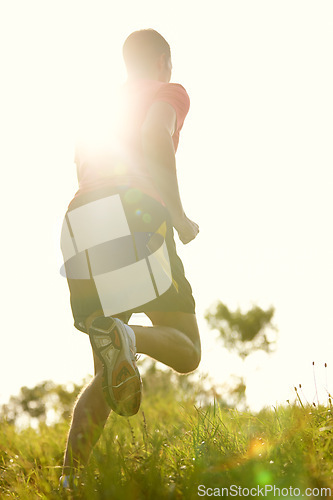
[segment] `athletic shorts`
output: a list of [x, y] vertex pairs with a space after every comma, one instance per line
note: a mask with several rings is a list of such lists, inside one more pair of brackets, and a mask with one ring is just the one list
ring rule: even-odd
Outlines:
[[121, 186], [103, 188], [79, 195], [72, 200], [65, 215], [61, 235], [61, 247], [64, 259], [64, 265], [61, 271], [67, 279], [70, 292], [70, 302], [76, 328], [86, 333], [85, 322], [90, 315], [98, 311], [105, 316], [118, 316], [127, 322], [133, 313], [155, 311], [195, 313], [195, 303], [190, 285], [185, 276], [183, 264], [176, 250], [173, 228], [169, 212], [161, 203], [137, 189]]

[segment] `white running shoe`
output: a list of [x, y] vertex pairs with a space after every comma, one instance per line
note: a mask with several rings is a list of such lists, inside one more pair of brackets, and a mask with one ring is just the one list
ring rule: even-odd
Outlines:
[[140, 408], [141, 400], [142, 383], [139, 371], [136, 365], [136, 349], [134, 343], [134, 332], [118, 318], [106, 317], [101, 316], [94, 319], [89, 329], [89, 335], [93, 350], [101, 360], [104, 366], [103, 377], [103, 389], [107, 402], [114, 411], [120, 415], [129, 416], [136, 414]]

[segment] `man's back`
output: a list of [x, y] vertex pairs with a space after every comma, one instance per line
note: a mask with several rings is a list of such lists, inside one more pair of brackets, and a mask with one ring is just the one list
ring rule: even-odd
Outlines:
[[104, 144], [99, 144], [97, 149], [92, 145], [88, 143], [77, 146], [75, 160], [77, 167], [79, 186], [76, 196], [106, 185], [112, 186], [125, 185], [137, 188], [161, 202], [160, 196], [155, 187], [147, 170], [142, 145], [142, 128], [150, 108], [154, 103], [161, 102], [167, 103], [175, 110], [177, 125], [172, 138], [175, 152], [177, 150], [180, 132], [189, 109], [190, 101], [185, 89], [180, 84], [168, 83], [147, 79], [140, 79], [127, 82], [122, 88], [119, 94], [117, 111], [114, 116], [115, 120], [113, 137], [106, 137]]

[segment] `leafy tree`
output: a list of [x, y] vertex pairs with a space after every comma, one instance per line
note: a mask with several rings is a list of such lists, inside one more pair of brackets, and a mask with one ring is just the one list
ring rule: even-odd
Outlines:
[[40, 422], [46, 422], [48, 414], [52, 410], [54, 420], [68, 419], [70, 415], [74, 402], [82, 388], [85, 382], [81, 384], [73, 384], [72, 389], [65, 385], [57, 384], [51, 381], [44, 381], [31, 388], [25, 386], [21, 388], [18, 396], [11, 396], [9, 402], [1, 406], [0, 413], [0, 418], [10, 423], [16, 423], [20, 417], [25, 416], [30, 422], [33, 418]]
[[248, 312], [242, 313], [239, 308], [232, 312], [226, 305], [219, 301], [213, 310], [207, 312], [205, 317], [211, 328], [218, 330], [225, 347], [235, 352], [243, 359], [253, 352], [258, 350], [262, 350], [268, 353], [272, 352], [275, 346], [276, 328], [272, 323], [272, 320], [275, 310], [272, 306], [265, 311], [255, 304]]

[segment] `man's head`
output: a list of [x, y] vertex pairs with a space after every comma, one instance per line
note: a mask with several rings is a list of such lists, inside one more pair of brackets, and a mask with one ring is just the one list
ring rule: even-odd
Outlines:
[[170, 47], [166, 40], [156, 31], [152, 29], [146, 29], [132, 32], [127, 38], [123, 46], [123, 55], [127, 70], [130, 78], [147, 78], [165, 82], [170, 82], [172, 68]]

